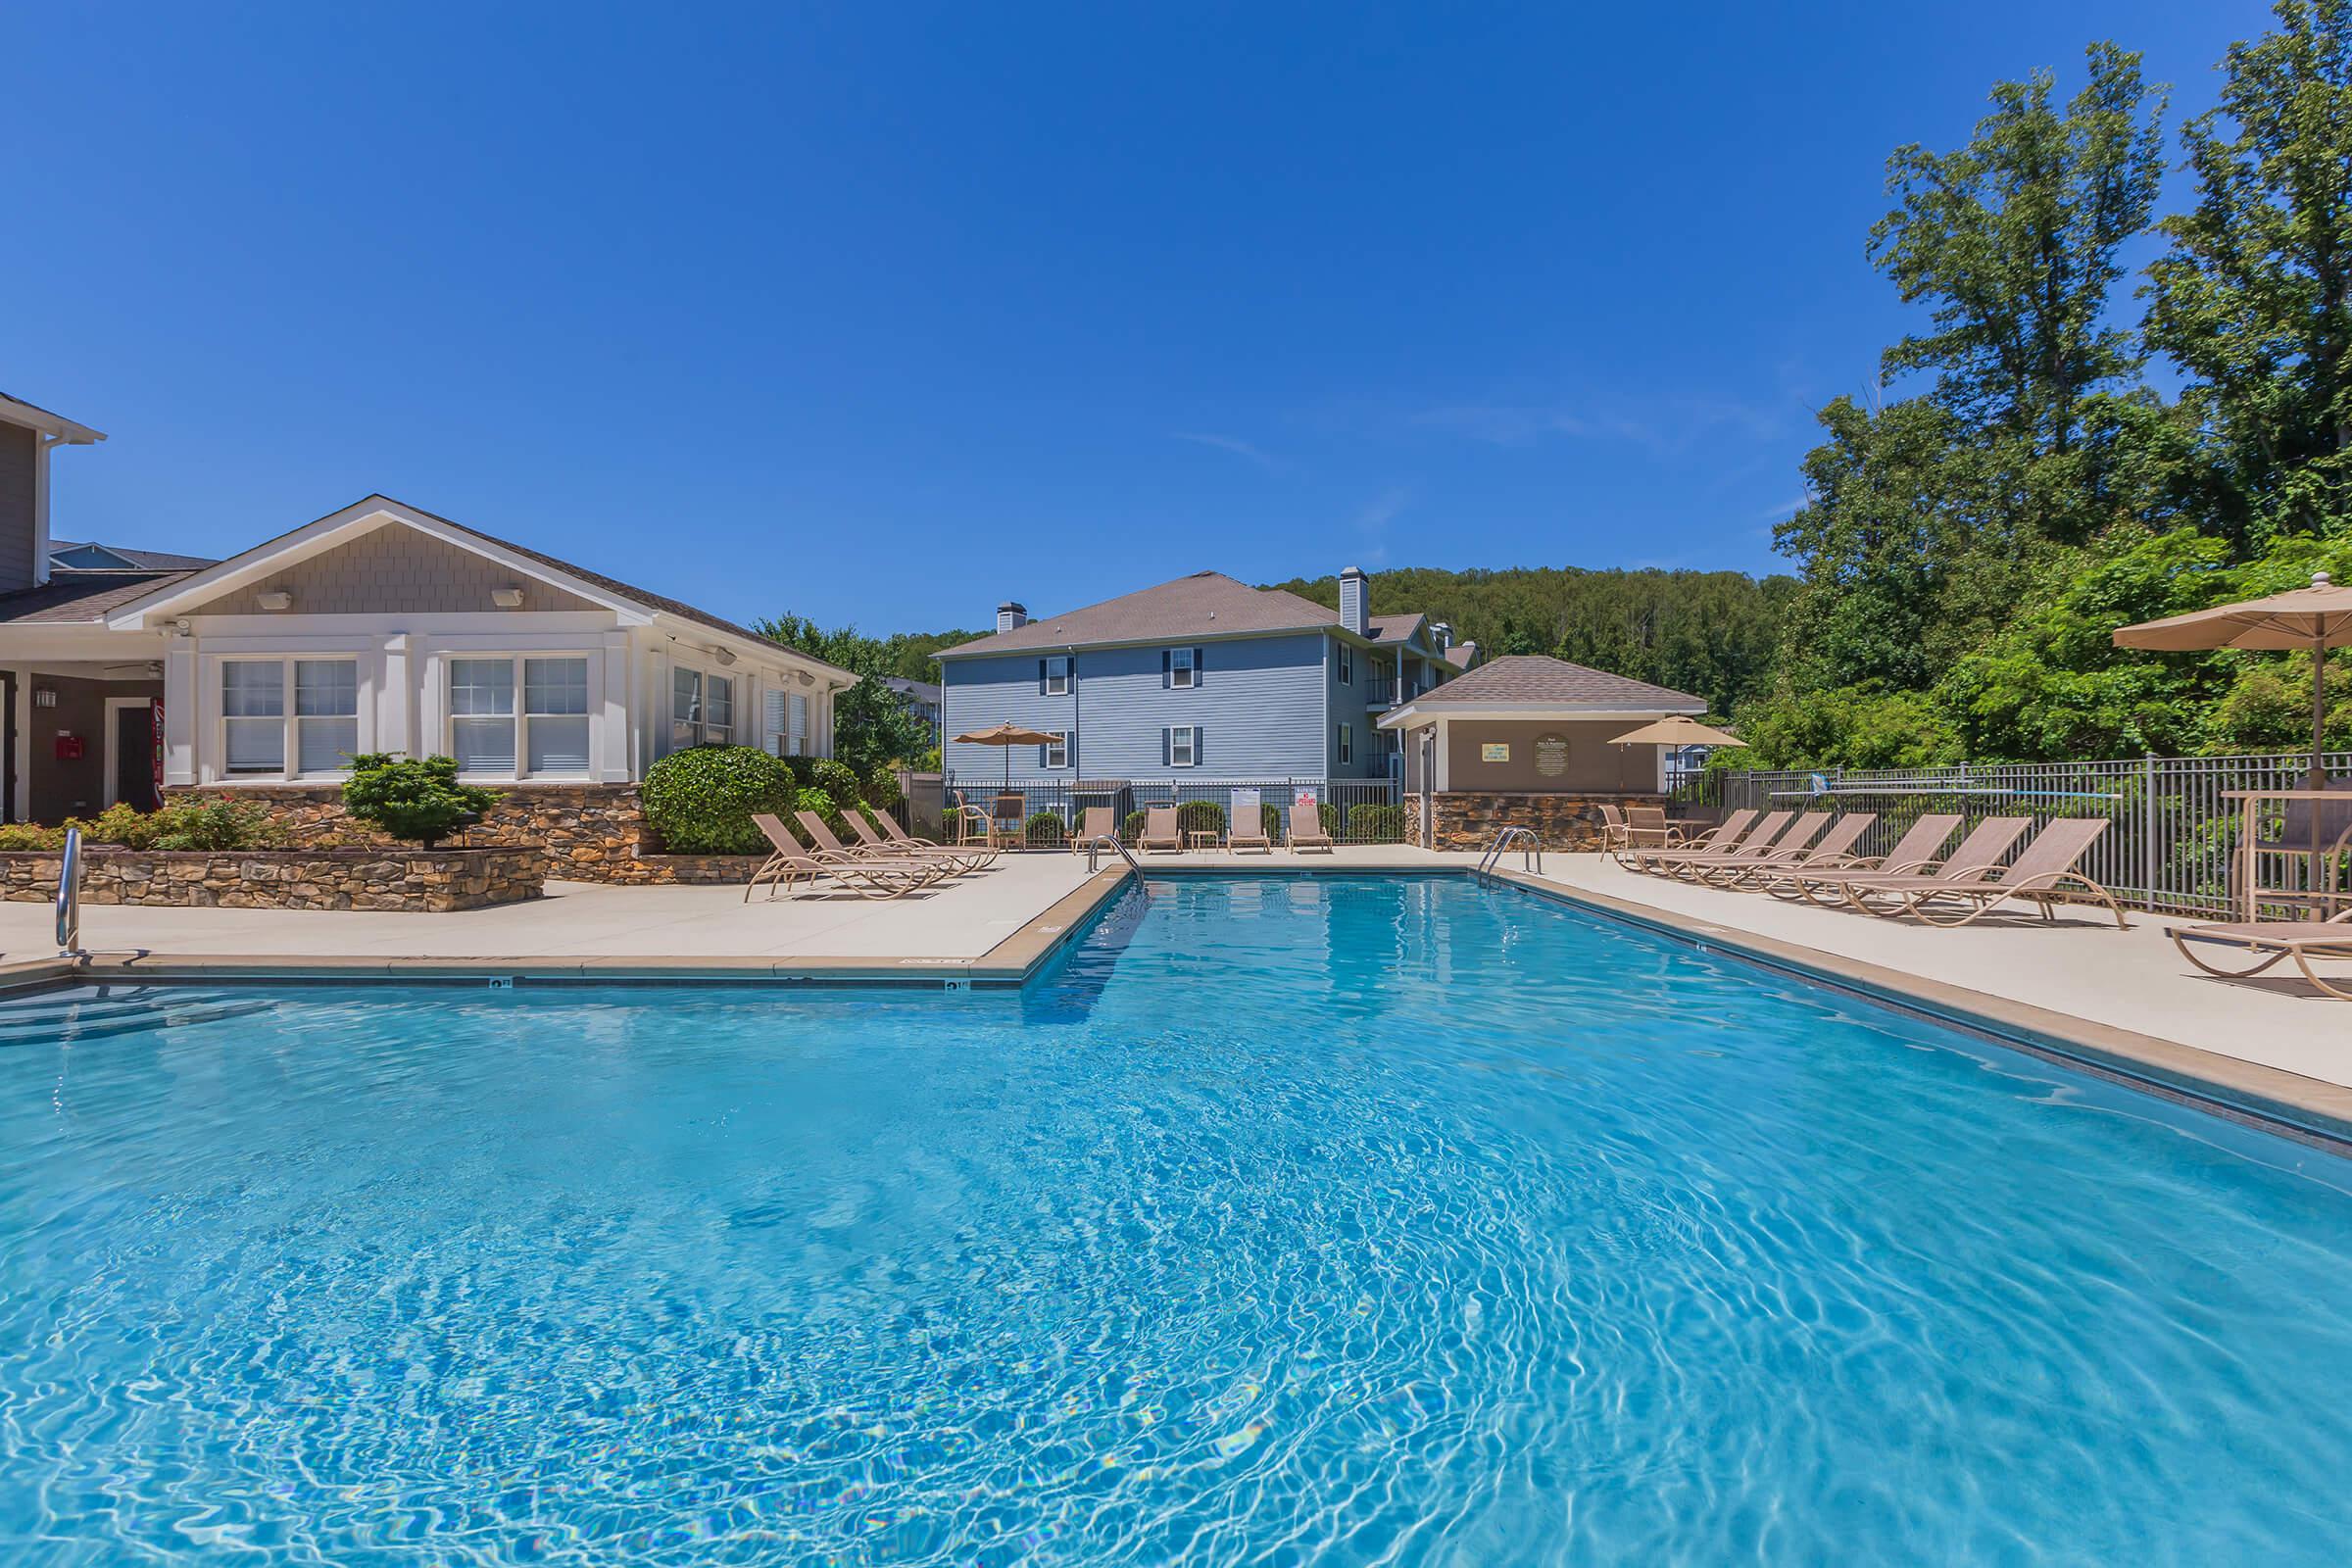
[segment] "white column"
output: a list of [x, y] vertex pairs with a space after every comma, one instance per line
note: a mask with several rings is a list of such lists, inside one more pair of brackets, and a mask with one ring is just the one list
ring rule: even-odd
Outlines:
[[381, 641], [380, 687], [374, 694], [372, 736], [362, 736], [362, 749], [418, 757], [413, 721], [416, 700], [410, 639], [406, 633], [393, 633]]
[[602, 635], [602, 686], [596, 753], [592, 768], [593, 776], [606, 783], [626, 783], [635, 778], [636, 750], [632, 729], [630, 638], [625, 630], [609, 630]]
[[647, 766], [666, 754], [670, 722], [671, 685], [671, 660], [668, 645], [664, 642], [654, 650], [647, 672], [648, 690], [641, 713], [645, 739], [641, 757]]
[[1436, 762], [1436, 790], [1442, 794], [1450, 789], [1449, 772], [1449, 720], [1441, 718], [1436, 721], [1437, 742]]
[[[202, 699], [198, 681], [197, 643], [192, 635], [174, 630], [169, 638], [165, 662], [165, 782], [167, 786], [187, 786], [200, 782], [197, 739], [202, 719]], [[26, 732], [20, 724], [20, 736]]]

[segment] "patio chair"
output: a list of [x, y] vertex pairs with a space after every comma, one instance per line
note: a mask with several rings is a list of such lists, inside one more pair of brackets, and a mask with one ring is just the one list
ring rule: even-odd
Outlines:
[[[2185, 958], [2200, 970], [2224, 978], [2249, 978], [2291, 956], [2307, 981], [2328, 997], [2352, 1002], [2352, 981], [2325, 979], [2311, 968], [2311, 958], [2352, 959], [2352, 908], [2326, 920], [2262, 921], [2167, 926], [2166, 931]], [[2239, 949], [2258, 959], [2244, 968], [2227, 968], [2206, 960], [2191, 948], [2192, 943]]]
[[1775, 898], [1824, 904], [1802, 873], [1809, 871], [1858, 871], [1914, 872], [1930, 864], [1962, 819], [1955, 813], [1924, 813], [1914, 821], [1888, 853], [1881, 857], [1857, 857], [1827, 853], [1828, 841], [1795, 866], [1774, 867], [1758, 873], [1756, 880]]
[[920, 873], [934, 881], [961, 873], [961, 862], [928, 857], [919, 859], [890, 846], [844, 845], [820, 816], [812, 810], [798, 810], [794, 815], [819, 858], [834, 858], [870, 864], [880, 862]]
[[[1932, 876], [1923, 864], [1904, 871], [1891, 867], [1864, 870], [1792, 871], [1791, 876], [1813, 894], [1834, 895], [1837, 901], [1867, 912], [1895, 912], [1900, 908], [1899, 888], [1894, 909], [1874, 911], [1866, 901], [1884, 884], [1915, 883], [1943, 878], [1972, 879], [1997, 863], [2031, 824], [2029, 817], [1997, 816], [1984, 819], [1965, 836], [1949, 858], [1936, 864]], [[1828, 897], [1814, 897], [1813, 902], [1826, 904]]]
[[1146, 824], [1136, 847], [1140, 853], [1148, 854], [1156, 850], [1166, 853], [1182, 853], [1183, 847], [1177, 807], [1171, 806], [1154, 806], [1147, 808]]
[[1690, 860], [1718, 859], [1740, 852], [1757, 853], [1766, 848], [1787, 829], [1797, 813], [1785, 809], [1756, 815], [1752, 812], [1747, 830], [1734, 841], [1716, 845], [1716, 836], [1696, 847], [1630, 851], [1638, 869], [1653, 874], [1676, 874], [1679, 865]]
[[1683, 830], [1669, 820], [1664, 806], [1633, 806], [1625, 808], [1630, 844], [1676, 848], [1684, 842]]
[[951, 868], [956, 875], [975, 872], [988, 862], [978, 857], [938, 846], [916, 844], [910, 841], [894, 841], [877, 832], [863, 811], [854, 808], [844, 811], [844, 818], [859, 843], [849, 847], [852, 853], [865, 853], [876, 858], [895, 858], [920, 863], [932, 863]]
[[988, 843], [975, 846], [946, 846], [931, 840], [909, 835], [888, 811], [879, 813], [883, 835], [892, 843], [922, 849], [938, 850], [965, 858], [975, 870], [994, 864], [1001, 853]]
[[[1699, 868], [1697, 876], [1713, 885], [1727, 889], [1743, 885], [1761, 885], [1782, 869], [1840, 865], [1849, 860], [1851, 849], [1877, 820], [1876, 812], [1846, 812], [1834, 819], [1817, 841], [1783, 857], [1781, 845], [1754, 860], [1726, 865]], [[1788, 837], [1796, 837], [1795, 828]]]
[[1082, 809], [1080, 827], [1070, 838], [1069, 847], [1072, 853], [1083, 853], [1092, 843], [1103, 838], [1117, 839], [1113, 809], [1107, 807], [1087, 807]]
[[[2338, 779], [2326, 783], [2325, 792], [2339, 798], [2323, 801], [2295, 800], [2281, 803], [2277, 834], [2261, 833], [2251, 842], [2240, 846], [2230, 858], [2231, 891], [2241, 901], [2249, 889], [2257, 890], [2258, 902], [2312, 905], [2326, 910], [2346, 897], [2337, 884], [2336, 869], [2347, 847], [2352, 845], [2352, 782]], [[2259, 876], [2258, 857], [2275, 857], [2297, 868], [2308, 865], [2315, 841], [2321, 850], [2318, 882], [2307, 888], [2265, 887]]]
[[978, 841], [993, 852], [999, 849], [994, 823], [985, 809], [967, 803], [961, 789], [951, 791], [955, 804], [950, 814], [956, 825], [956, 836], [958, 848]]
[[1975, 872], [1907, 879], [1893, 878], [1872, 885], [1871, 894], [1901, 899], [1901, 911], [1939, 926], [1958, 927], [1972, 922], [2012, 897], [2034, 903], [2045, 920], [2055, 920], [2053, 906], [2066, 883], [2105, 904], [2120, 930], [2129, 926], [2120, 906], [2108, 890], [2077, 868], [2082, 858], [2111, 825], [2107, 818], [2061, 818], [2045, 825], [2009, 865], [1984, 865]]
[[1333, 837], [1323, 829], [1318, 804], [1295, 803], [1289, 808], [1288, 824], [1289, 846], [1294, 853], [1302, 853], [1309, 849], [1318, 849], [1327, 854], [1335, 853], [1336, 847]]
[[1004, 791], [995, 796], [990, 810], [992, 847], [1006, 846], [1025, 848], [1027, 812], [1025, 795], [1016, 791]]
[[797, 882], [830, 880], [843, 890], [867, 899], [892, 899], [926, 888], [933, 878], [912, 868], [823, 857], [804, 849], [779, 819], [769, 813], [754, 813], [753, 820], [771, 845], [771, 854], [746, 886], [745, 903], [763, 881], [769, 883], [769, 898], [774, 899], [777, 890]]
[[1719, 856], [1698, 856], [1675, 859], [1667, 867], [1667, 874], [1689, 881], [1704, 881], [1725, 870], [1764, 864], [1793, 862], [1829, 825], [1831, 818], [1827, 811], [1808, 811], [1797, 814], [1781, 835], [1767, 842], [1757, 835]]
[[1675, 842], [1650, 846], [1635, 843], [1611, 855], [1618, 864], [1630, 870], [1644, 870], [1646, 858], [1653, 855], [1722, 851], [1736, 843], [1759, 814], [1752, 808], [1740, 808], [1732, 811], [1703, 838], [1695, 844]]
[[1265, 813], [1262, 808], [1249, 813], [1252, 819], [1247, 825], [1237, 816], [1228, 837], [1227, 848], [1237, 854], [1246, 849], [1252, 849], [1270, 856], [1274, 848], [1273, 839], [1266, 829], [1264, 821]]

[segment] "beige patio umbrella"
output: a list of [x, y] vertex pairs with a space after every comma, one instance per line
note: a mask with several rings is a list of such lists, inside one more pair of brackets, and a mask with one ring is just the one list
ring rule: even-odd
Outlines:
[[1723, 747], [1743, 745], [1738, 737], [1686, 716], [1676, 715], [1659, 720], [1614, 738], [1611, 744], [1620, 746], [1654, 745], [1678, 749], [1693, 746]]
[[2328, 648], [2352, 645], [2352, 587], [2333, 586], [2327, 571], [2319, 571], [2310, 587], [2123, 627], [2112, 633], [2116, 646], [2158, 651], [2207, 651], [2227, 648], [2275, 651], [2309, 650], [2314, 655], [2313, 732], [2309, 788], [2315, 791], [2325, 788], [2325, 659]]
[[1053, 743], [1054, 736], [1005, 721], [985, 729], [964, 733], [953, 737], [954, 742], [1005, 748], [1005, 787], [1009, 787], [1009, 749], [1018, 746], [1041, 746]]

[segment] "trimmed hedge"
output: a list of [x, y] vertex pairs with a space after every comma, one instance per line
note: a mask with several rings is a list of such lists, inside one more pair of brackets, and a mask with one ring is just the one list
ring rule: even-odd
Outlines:
[[830, 796], [837, 807], [846, 809], [863, 798], [862, 788], [856, 773], [845, 763], [830, 758], [817, 760], [811, 766], [811, 779], [813, 786]]
[[1348, 828], [1352, 841], [1363, 843], [1400, 843], [1404, 837], [1404, 810], [1401, 805], [1368, 804], [1355, 807], [1348, 815]]
[[867, 778], [864, 793], [866, 803], [876, 808], [887, 810], [901, 804], [904, 798], [896, 769], [887, 764], [872, 769]]
[[1028, 817], [1024, 825], [1024, 836], [1026, 843], [1032, 846], [1059, 846], [1066, 836], [1066, 826], [1058, 814], [1050, 810], [1039, 810]]
[[753, 747], [695, 747], [659, 760], [648, 771], [641, 793], [646, 818], [665, 851], [678, 854], [759, 854], [767, 848], [766, 840], [751, 819], [754, 812], [771, 812], [787, 818], [796, 805], [793, 772], [784, 760]]

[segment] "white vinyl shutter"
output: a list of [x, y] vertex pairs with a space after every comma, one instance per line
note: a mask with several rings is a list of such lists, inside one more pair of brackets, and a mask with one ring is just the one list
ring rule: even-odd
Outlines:
[[761, 749], [778, 756], [788, 755], [787, 737], [788, 727], [786, 694], [780, 690], [766, 687], [762, 692]]

